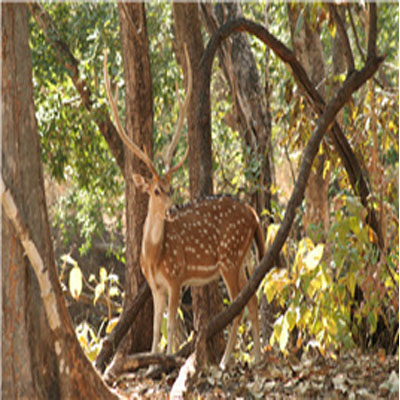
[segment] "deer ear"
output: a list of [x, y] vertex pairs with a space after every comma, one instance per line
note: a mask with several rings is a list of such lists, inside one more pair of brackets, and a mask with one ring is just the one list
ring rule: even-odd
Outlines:
[[148, 192], [149, 190], [149, 184], [144, 177], [138, 174], [133, 174], [132, 176], [135, 186], [143, 192]]

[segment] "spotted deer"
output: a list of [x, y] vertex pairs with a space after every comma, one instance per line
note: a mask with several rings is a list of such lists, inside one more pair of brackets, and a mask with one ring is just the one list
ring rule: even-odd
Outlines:
[[[141, 269], [151, 289], [154, 306], [152, 353], [158, 350], [162, 317], [168, 295], [168, 313], [167, 330], [168, 338], [167, 353], [172, 354], [177, 310], [180, 301], [181, 287], [188, 285], [204, 285], [222, 276], [231, 301], [236, 297], [247, 281], [244, 265], [249, 254], [252, 241], [256, 240], [259, 258], [264, 255], [264, 237], [257, 214], [251, 207], [230, 196], [216, 196], [203, 198], [180, 207], [172, 208], [171, 191], [170, 183], [172, 174], [183, 165], [188, 153], [172, 168], [162, 176], [158, 174], [154, 165], [148, 155], [132, 142], [123, 128], [118, 116], [118, 112], [111, 92], [105, 57], [104, 70], [107, 96], [110, 104], [119, 135], [127, 147], [146, 164], [152, 174], [152, 179], [148, 180], [138, 174], [133, 174], [133, 181], [137, 188], [149, 195], [148, 210], [144, 225], [140, 259]], [[248, 306], [252, 327], [255, 363], [260, 359], [260, 340], [257, 299], [255, 295], [249, 301]], [[241, 315], [234, 320], [223, 358], [220, 364], [221, 368], [225, 368], [230, 358], [234, 346]], [[191, 73], [190, 71], [188, 93], [179, 117], [179, 121], [186, 111], [191, 89]]]

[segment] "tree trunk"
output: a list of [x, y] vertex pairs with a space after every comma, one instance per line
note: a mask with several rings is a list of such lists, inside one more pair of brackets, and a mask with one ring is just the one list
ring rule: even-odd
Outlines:
[[[127, 132], [137, 144], [151, 155], [153, 146], [152, 138], [153, 122], [153, 113], [152, 90], [149, 51], [144, 3], [118, 3], [121, 31], [122, 51], [123, 55], [126, 90], [125, 98], [126, 110], [125, 124]], [[126, 151], [125, 155], [126, 211], [127, 230], [126, 235], [126, 252], [125, 309], [129, 306], [144, 279], [140, 267], [140, 255], [142, 239], [142, 229], [147, 213], [148, 196], [137, 189], [131, 179], [133, 171], [150, 178], [150, 171], [137, 157]], [[150, 350], [152, 341], [153, 312], [152, 297], [147, 300], [121, 345], [121, 351], [125, 354], [148, 350]]]
[[[178, 44], [178, 61], [183, 67], [186, 82], [187, 80], [188, 72], [183, 50], [184, 44], [186, 44], [192, 69], [193, 85], [191, 100], [188, 107], [187, 116], [189, 143], [189, 166], [190, 188], [192, 200], [197, 197], [212, 194], [206, 193], [200, 191], [200, 180], [199, 173], [201, 160], [199, 156], [198, 142], [196, 142], [195, 131], [197, 104], [196, 100], [198, 96], [199, 87], [198, 76], [198, 69], [201, 57], [204, 49], [201, 31], [198, 8], [198, 4], [173, 3], [173, 11], [176, 37]], [[213, 282], [206, 287], [192, 288], [193, 310], [195, 331], [200, 332], [201, 328], [206, 326], [212, 315], [218, 312], [222, 309], [222, 299], [218, 287], [218, 282]], [[223, 335], [216, 335], [211, 342], [210, 340], [207, 354], [209, 359], [215, 362], [220, 359], [224, 350], [224, 344]], [[197, 352], [202, 355], [205, 355], [207, 351], [204, 349]], [[201, 339], [198, 345], [202, 346], [206, 343], [200, 343]]]
[[[19, 398], [48, 399], [96, 398], [101, 399], [114, 398], [85, 356], [76, 338], [62, 294], [55, 265], [46, 206], [40, 156], [39, 141], [33, 103], [32, 70], [29, 46], [27, 5], [17, 4], [2, 4], [2, 134], [2, 177], [5, 186], [1, 188], [3, 209], [2, 222], [2, 397], [8, 399]], [[6, 206], [13, 197], [14, 207]]]
[[[300, 28], [298, 26], [298, 19], [300, 15], [301, 8], [306, 7], [303, 5], [299, 6], [291, 4], [288, 9], [292, 41], [295, 54], [303, 66], [313, 84], [322, 98], [326, 100], [325, 85], [325, 71], [322, 45], [321, 40], [316, 27], [311, 22], [306, 19], [306, 13], [303, 13], [303, 22]], [[320, 225], [324, 234], [326, 234], [329, 227], [329, 210], [328, 195], [329, 181], [330, 173], [324, 173], [326, 154], [322, 153], [316, 157], [305, 194], [306, 202], [306, 209], [303, 222], [306, 230], [312, 225], [316, 226]], [[312, 113], [308, 113], [309, 119], [313, 118]]]
[[[259, 216], [264, 209], [271, 211], [271, 191], [272, 175], [271, 166], [272, 162], [271, 139], [271, 121], [267, 100], [261, 87], [260, 80], [257, 68], [247, 35], [242, 33], [233, 33], [230, 38], [223, 43], [218, 51], [220, 61], [235, 103], [236, 117], [237, 123], [244, 145], [251, 148], [252, 157], [257, 157], [261, 160], [259, 177], [254, 176], [254, 182], [260, 187], [253, 196], [253, 202]], [[223, 3], [215, 5], [215, 13], [211, 4], [205, 4], [201, 5], [202, 13], [209, 33], [215, 33], [216, 29], [226, 21], [242, 17], [241, 7], [239, 3]], [[260, 301], [261, 327], [262, 336], [266, 343], [269, 338], [270, 334], [268, 327], [273, 324], [276, 307], [267, 303], [266, 297], [262, 296]]]
[[[271, 166], [271, 122], [255, 61], [247, 35], [240, 33], [235, 33], [222, 44], [218, 52], [223, 71], [231, 90], [235, 105], [237, 123], [245, 146], [251, 149], [252, 157], [258, 157], [260, 161], [260, 168], [258, 178], [254, 175], [254, 181], [260, 187], [253, 197], [256, 209], [259, 214], [266, 209], [271, 210], [271, 193], [270, 189], [272, 181]], [[215, 6], [215, 13], [211, 4], [202, 4], [201, 8], [206, 27], [210, 34], [215, 33], [218, 28], [227, 21], [243, 17], [240, 3], [222, 3]]]

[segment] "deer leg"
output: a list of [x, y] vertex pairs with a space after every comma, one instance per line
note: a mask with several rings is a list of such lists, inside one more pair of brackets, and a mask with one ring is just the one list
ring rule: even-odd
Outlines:
[[[239, 324], [243, 314], [243, 310], [239, 316], [235, 318], [232, 324], [231, 330], [225, 350], [225, 351], [220, 363], [220, 368], [224, 370], [229, 362], [231, 354], [233, 350], [235, 344], [236, 336]], [[222, 276], [225, 284], [228, 290], [228, 294], [232, 302], [239, 292], [239, 282], [238, 271], [232, 268], [229, 270], [224, 270], [220, 272]]]
[[167, 354], [172, 354], [174, 347], [175, 330], [177, 309], [178, 309], [180, 298], [180, 287], [171, 286], [169, 292], [168, 314], [167, 331], [168, 337]]
[[[247, 305], [252, 325], [252, 329], [254, 349], [254, 362], [257, 363], [260, 361], [261, 350], [260, 345], [260, 331], [258, 313], [258, 305], [257, 296], [253, 295], [250, 299]], [[247, 280], [244, 269], [242, 269], [240, 275], [240, 291], [244, 287], [247, 282]]]
[[153, 314], [154, 312], [153, 319], [153, 340], [151, 352], [156, 353], [158, 349], [159, 340], [160, 340], [161, 327], [163, 312], [165, 308], [165, 304], [166, 298], [165, 293], [159, 288], [158, 290], [152, 288], [153, 301], [154, 309]]

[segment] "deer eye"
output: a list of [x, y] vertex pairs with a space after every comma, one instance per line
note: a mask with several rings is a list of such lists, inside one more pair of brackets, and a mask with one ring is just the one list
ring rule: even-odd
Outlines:
[[155, 188], [154, 193], [156, 196], [159, 196], [161, 192], [160, 191], [158, 188]]

